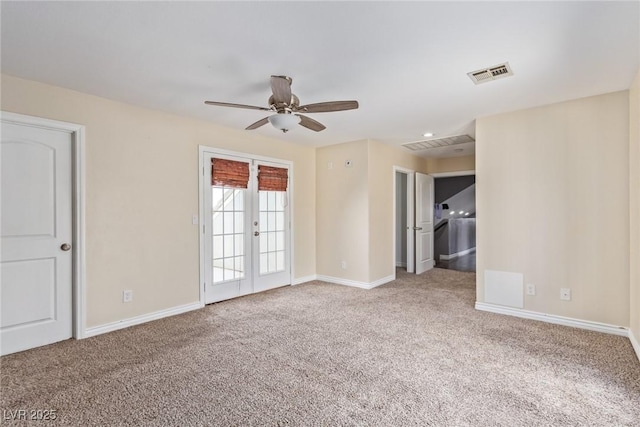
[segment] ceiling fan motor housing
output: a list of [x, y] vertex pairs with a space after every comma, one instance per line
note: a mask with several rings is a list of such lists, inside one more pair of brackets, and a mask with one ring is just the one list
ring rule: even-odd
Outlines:
[[293, 111], [297, 111], [299, 104], [299, 99], [296, 95], [292, 94], [291, 99], [289, 103], [276, 103], [273, 95], [270, 96], [268, 102], [269, 106], [271, 107], [279, 113], [286, 112], [286, 110]]

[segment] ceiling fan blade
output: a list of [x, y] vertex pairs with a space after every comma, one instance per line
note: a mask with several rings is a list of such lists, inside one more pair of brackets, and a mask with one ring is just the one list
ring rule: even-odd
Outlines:
[[300, 123], [300, 125], [317, 132], [324, 130], [326, 128], [324, 125], [317, 121], [308, 117], [298, 114], [295, 115], [301, 118]]
[[359, 106], [358, 102], [354, 100], [349, 101], [338, 101], [317, 103], [305, 105], [298, 107], [298, 111], [301, 111], [307, 113], [312, 113], [329, 112], [349, 110], [353, 109], [357, 109]]
[[268, 117], [266, 117], [248, 126], [245, 130], [252, 130], [260, 127], [268, 123]]
[[292, 78], [285, 76], [271, 76], [271, 87], [272, 89], [274, 102], [277, 104], [283, 104], [290, 105], [292, 96], [291, 89]]
[[208, 105], [239, 108], [246, 109], [251, 109], [265, 111], [271, 111], [271, 109], [264, 107], [253, 106], [241, 104], [228, 103], [224, 102], [207, 101], [203, 102]]

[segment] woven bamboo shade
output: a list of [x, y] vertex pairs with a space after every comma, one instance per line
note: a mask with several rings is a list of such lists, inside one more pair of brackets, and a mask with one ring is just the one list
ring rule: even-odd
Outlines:
[[212, 175], [211, 184], [214, 186], [222, 186], [236, 188], [247, 188], [249, 179], [249, 165], [248, 163], [224, 159], [213, 158], [211, 159], [212, 167]]
[[258, 189], [262, 191], [287, 191], [288, 181], [288, 170], [285, 168], [281, 168], [259, 165], [258, 167], [259, 171], [258, 176]]

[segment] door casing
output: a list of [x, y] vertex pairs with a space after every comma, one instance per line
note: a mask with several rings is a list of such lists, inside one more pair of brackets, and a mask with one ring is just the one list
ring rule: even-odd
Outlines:
[[85, 226], [85, 127], [77, 124], [15, 113], [1, 111], [0, 116], [1, 123], [10, 123], [23, 126], [67, 132], [72, 136], [72, 230], [73, 234], [72, 245], [72, 312], [73, 338], [80, 339], [85, 338], [86, 320], [86, 305]]
[[289, 259], [291, 284], [293, 283], [294, 271], [294, 196], [294, 177], [293, 162], [285, 160], [222, 149], [214, 147], [199, 145], [198, 155], [199, 161], [198, 166], [199, 186], [198, 184], [199, 200], [199, 237], [200, 259], [200, 289], [199, 298], [201, 306], [205, 306], [205, 270], [206, 266], [205, 253], [205, 241], [204, 226], [206, 219], [204, 197], [204, 191], [210, 187], [210, 183], [205, 183], [206, 178], [210, 172], [205, 160], [206, 155], [210, 154], [255, 160], [280, 164], [288, 166], [289, 173], [289, 182], [288, 187], [290, 195], [288, 202], [289, 204], [289, 217], [290, 221], [289, 240]]
[[[406, 196], [407, 204], [406, 208], [407, 214], [407, 224], [408, 230], [404, 230], [407, 234], [407, 246], [406, 250], [407, 254], [407, 272], [412, 274], [415, 270], [415, 234], [413, 231], [415, 212], [414, 202], [415, 196], [414, 191], [415, 171], [395, 166], [393, 168], [393, 178], [394, 182], [393, 189], [393, 200], [396, 201], [396, 172], [397, 172], [407, 175], [407, 198]], [[393, 241], [395, 245], [397, 236], [396, 235], [397, 213], [395, 207], [393, 210]], [[396, 272], [395, 254], [392, 259], [393, 263], [393, 267], [392, 271]]]

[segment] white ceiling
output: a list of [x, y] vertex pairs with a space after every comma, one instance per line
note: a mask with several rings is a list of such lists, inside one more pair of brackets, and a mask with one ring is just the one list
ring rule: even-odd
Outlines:
[[[203, 105], [204, 100], [267, 106], [270, 74], [292, 76], [294, 92], [304, 104], [327, 101], [357, 99], [361, 107], [357, 110], [309, 115], [327, 126], [320, 134], [301, 127], [284, 134], [267, 125], [254, 132], [315, 147], [368, 138], [395, 145], [427, 139], [421, 135], [429, 130], [437, 137], [474, 133], [474, 121], [478, 117], [630, 88], [640, 63], [640, 1], [627, 2], [183, 2], [1, 2], [1, 68], [4, 73], [143, 106], [207, 120], [225, 126], [241, 129], [266, 116], [265, 112]], [[465, 73], [509, 61], [515, 76], [474, 86]], [[465, 155], [473, 152], [473, 144], [465, 144], [463, 152], [440, 150], [438, 156]]]

